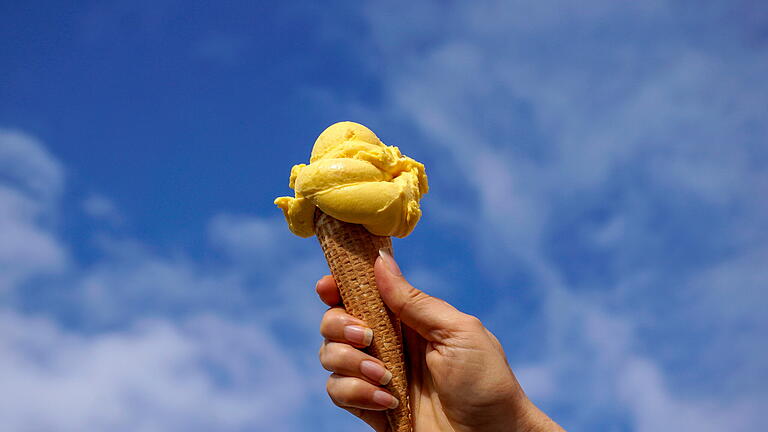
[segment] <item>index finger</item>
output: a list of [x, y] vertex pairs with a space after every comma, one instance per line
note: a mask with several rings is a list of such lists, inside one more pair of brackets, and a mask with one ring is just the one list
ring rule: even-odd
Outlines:
[[316, 283], [316, 291], [322, 301], [326, 304], [331, 307], [339, 305], [342, 303], [339, 291], [335, 281], [331, 275], [325, 275]]

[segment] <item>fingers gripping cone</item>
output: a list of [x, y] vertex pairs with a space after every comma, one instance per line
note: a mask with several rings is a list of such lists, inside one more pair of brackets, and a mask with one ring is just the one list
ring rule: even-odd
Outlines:
[[400, 322], [383, 303], [378, 290], [374, 274], [374, 264], [380, 249], [384, 248], [391, 252], [392, 248], [390, 238], [373, 235], [360, 225], [342, 222], [316, 209], [314, 218], [315, 232], [323, 250], [332, 274], [339, 288], [344, 306], [348, 313], [366, 322], [374, 332], [374, 338], [368, 350], [370, 354], [381, 360], [392, 374], [392, 379], [386, 387], [400, 402], [398, 407], [387, 411], [391, 432], [412, 432], [406, 373], [404, 363], [404, 353]]

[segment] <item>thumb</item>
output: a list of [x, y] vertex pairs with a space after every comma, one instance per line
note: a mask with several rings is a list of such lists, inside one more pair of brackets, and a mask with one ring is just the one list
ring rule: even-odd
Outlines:
[[389, 308], [404, 324], [413, 329], [430, 342], [440, 342], [451, 336], [455, 331], [462, 330], [466, 331], [469, 321], [478, 321], [473, 317], [461, 312], [443, 300], [431, 296], [415, 288], [406, 281], [392, 255], [385, 249], [381, 249], [374, 268], [378, 288], [383, 301]]

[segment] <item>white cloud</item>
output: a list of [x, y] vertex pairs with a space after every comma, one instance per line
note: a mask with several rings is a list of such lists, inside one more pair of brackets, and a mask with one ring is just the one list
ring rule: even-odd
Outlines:
[[198, 316], [179, 323], [157, 320], [137, 322], [125, 331], [86, 335], [65, 329], [44, 318], [31, 318], [7, 310], [0, 313], [0, 375], [5, 387], [0, 399], [0, 423], [5, 430], [114, 431], [153, 431], [182, 429], [193, 431], [282, 430], [296, 407], [301, 405], [307, 391], [293, 363], [272, 335], [257, 326], [226, 321], [214, 316]]
[[[520, 261], [530, 275], [537, 302], [527, 330], [536, 350], [517, 370], [531, 395], [551, 407], [565, 406], [565, 425], [586, 428], [618, 416], [634, 429], [750, 430], [761, 424], [756, 405], [765, 405], [765, 391], [757, 385], [768, 375], [760, 361], [765, 355], [764, 249], [768, 206], [762, 199], [768, 180], [763, 169], [767, 62], [744, 47], [710, 47], [706, 41], [692, 41], [677, 23], [675, 6], [666, 2], [643, 2], [627, 6], [605, 1], [563, 2], [554, 5], [516, 2], [476, 3], [447, 8], [435, 3], [369, 5], [367, 18], [376, 56], [360, 56], [398, 67], [380, 67], [387, 118], [408, 118], [432, 146], [442, 171], [475, 192], [467, 202], [439, 190], [440, 178], [434, 178], [432, 199], [446, 198], [437, 207], [453, 216], [435, 219], [474, 227], [479, 260], [497, 284]], [[70, 261], [49, 220], [58, 213], [55, 202], [64, 186], [63, 168], [37, 140], [21, 132], [1, 130], [0, 143], [0, 290], [13, 291], [33, 276], [66, 268], [74, 277], [56, 288], [93, 333], [5, 309], [0, 315], [0, 375], [10, 391], [0, 405], [8, 429], [84, 430], [130, 430], [276, 428], [253, 401], [262, 401], [267, 387], [286, 409], [297, 410], [304, 397], [287, 353], [301, 350], [302, 368], [315, 363], [316, 321], [322, 308], [311, 289], [315, 278], [326, 271], [315, 244], [291, 237], [282, 221], [221, 213], [210, 220], [209, 241], [223, 256], [193, 259], [183, 252], [163, 253], [131, 240], [103, 239], [97, 262], [82, 268]], [[606, 253], [596, 273], [613, 275], [606, 281], [571, 283], [567, 262], [551, 255], [558, 235], [575, 233], [585, 238], [577, 251]], [[197, 53], [226, 61], [243, 48], [236, 41], [214, 38]], [[490, 315], [503, 332], [520, 331], [505, 326], [513, 293], [501, 298]], [[675, 249], [690, 255], [712, 249], [699, 263], [672, 264]], [[85, 205], [98, 218], [113, 213], [114, 207], [99, 201]], [[273, 370], [288, 376], [285, 388], [262, 374]], [[609, 212], [605, 220], [579, 219], [593, 209]], [[319, 374], [309, 374], [304, 385], [322, 391]], [[400, 20], [393, 27], [382, 9], [397, 8]], [[440, 278], [416, 271], [415, 280], [440, 284]], [[251, 318], [248, 325], [221, 318], [224, 314]], [[711, 220], [701, 209], [726, 215]], [[376, 107], [360, 106], [357, 111], [375, 114]], [[289, 333], [291, 342], [277, 343], [275, 338]], [[122, 6], [115, 16], [135, 13]], [[278, 409], [274, 421], [287, 418]], [[686, 204], [699, 206], [686, 215]], [[291, 267], [275, 265], [290, 258]], [[235, 386], [223, 385], [233, 375]]]
[[41, 218], [41, 205], [33, 200], [10, 188], [0, 186], [0, 251], [0, 293], [8, 293], [14, 287], [31, 277], [42, 274], [61, 271], [65, 266], [67, 259], [67, 252], [54, 237], [35, 220]]
[[92, 194], [82, 201], [82, 206], [84, 213], [94, 219], [104, 221], [114, 226], [118, 226], [124, 223], [125, 220], [123, 215], [112, 200], [102, 195]]
[[57, 197], [63, 187], [64, 173], [60, 164], [43, 146], [38, 140], [31, 136], [19, 131], [0, 128], [0, 184], [10, 182], [26, 193], [43, 198], [50, 198]]
[[66, 250], [51, 231], [52, 218], [50, 212], [63, 186], [63, 170], [59, 164], [36, 139], [21, 132], [0, 129], [0, 240], [0, 293], [9, 293], [11, 289], [31, 277], [47, 273], [61, 271], [66, 265], [68, 259]]
[[551, 399], [557, 391], [557, 381], [554, 372], [554, 368], [539, 364], [523, 364], [514, 368], [514, 371], [527, 396], [536, 403], [543, 400]]
[[233, 259], [242, 259], [265, 260], [273, 256], [285, 253], [286, 245], [281, 244], [281, 239], [286, 236], [286, 224], [284, 220], [275, 218], [265, 219], [243, 215], [223, 214], [214, 215], [209, 224], [208, 231], [209, 241]]
[[[322, 369], [316, 364], [317, 322], [324, 308], [311, 287], [322, 271], [321, 260], [298, 257], [287, 270], [268, 265], [275, 251], [287, 257], [294, 252], [282, 246], [289, 234], [283, 222], [279, 227], [286, 237], [276, 234], [277, 222], [224, 214], [211, 220], [211, 240], [227, 257], [196, 260], [183, 251], [161, 252], [130, 238], [99, 234], [91, 244], [97, 258], [87, 266], [70, 257], [67, 247], [56, 237], [54, 223], [60, 215], [58, 198], [65, 185], [60, 165], [39, 142], [22, 133], [4, 134], [0, 151], [0, 289], [6, 294], [0, 307], [0, 377], [6, 390], [0, 398], [0, 430], [55, 430], [66, 431], [255, 430], [302, 431], [297, 412], [325, 413], [305, 405], [308, 400], [325, 400]], [[115, 222], [123, 218], [109, 198], [95, 195], [83, 201], [83, 210], [93, 217]], [[23, 289], [26, 281], [56, 271], [58, 276], [36, 284], [29, 293]], [[24, 313], [12, 307], [25, 304]]]
[[637, 342], [633, 324], [625, 317], [608, 315], [593, 305], [561, 290], [557, 295], [563, 305], [553, 312], [560, 314], [545, 339], [550, 347], [550, 355], [540, 362], [516, 364], [514, 368], [527, 394], [538, 404], [545, 407], [565, 406], [576, 413], [558, 420], [567, 428], [580, 429], [608, 425], [612, 416], [626, 416], [634, 431], [646, 432], [670, 429], [712, 431], [721, 430], [748, 431], [761, 421], [762, 415], [759, 406], [765, 403], [764, 397], [732, 399], [715, 394], [693, 394], [672, 388], [659, 365], [653, 358], [637, 353]]
[[[525, 363], [520, 379], [531, 384], [533, 393], [557, 406], [568, 406], [566, 425], [585, 428], [628, 415], [633, 430], [660, 430], [664, 419], [682, 429], [748, 430], [760, 424], [752, 403], [766, 399], [765, 392], [745, 383], [744, 375], [765, 377], [766, 368], [742, 357], [763, 358], [768, 348], [758, 335], [765, 332], [765, 297], [756, 294], [764, 275], [758, 264], [768, 231], [768, 210], [761, 197], [766, 186], [764, 137], [768, 134], [766, 111], [768, 60], [742, 47], [735, 31], [709, 14], [684, 23], [698, 29], [681, 34], [677, 6], [665, 1], [625, 7], [602, 1], [564, 2], [539, 6], [514, 2], [473, 3], [446, 8], [434, 3], [369, 5], [366, 14], [377, 56], [371, 61], [398, 66], [379, 68], [386, 101], [383, 110], [409, 119], [433, 147], [442, 168], [475, 192], [464, 201], [446, 193], [441, 205], [464, 217], [460, 224], [474, 226], [478, 261], [497, 284], [521, 266], [530, 276], [538, 305], [524, 331], [536, 330], [526, 341], [536, 340], [535, 363]], [[489, 316], [501, 330], [515, 306], [512, 293]], [[717, 26], [725, 42], [695, 39]], [[441, 198], [440, 185], [454, 181], [431, 177], [432, 199]], [[398, 8], [400, 26], [389, 26], [391, 8]], [[744, 367], [738, 374], [721, 370], [736, 361]], [[572, 255], [556, 256], [563, 244], [573, 249]], [[742, 343], [732, 341], [735, 333], [744, 336]], [[573, 276], [589, 270], [591, 278]], [[703, 349], [698, 340], [717, 348]], [[728, 389], [727, 396], [711, 390]], [[504, 330], [521, 339], [513, 328]]]
[[663, 380], [661, 372], [654, 363], [645, 359], [629, 359], [625, 363], [621, 374], [618, 378], [619, 394], [628, 407], [634, 420], [635, 428], [638, 432], [650, 432], [662, 430], [674, 430], [719, 431], [725, 430], [742, 431], [754, 430], [754, 426], [762, 422], [763, 414], [759, 405], [764, 405], [765, 401], [758, 402], [722, 400], [710, 398], [703, 400], [681, 400], [672, 394]]
[[219, 311], [245, 308], [253, 305], [248, 300], [240, 274], [226, 269], [206, 268], [184, 256], [169, 257], [160, 255], [135, 242], [124, 241], [102, 240], [101, 259], [89, 268], [83, 270], [75, 283], [78, 289], [71, 293], [90, 321], [104, 325], [124, 322], [142, 316], [163, 316], [169, 314], [189, 314], [201, 310]]

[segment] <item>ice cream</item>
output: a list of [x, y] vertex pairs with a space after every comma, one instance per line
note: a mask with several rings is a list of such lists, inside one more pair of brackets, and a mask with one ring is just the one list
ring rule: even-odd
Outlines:
[[385, 145], [370, 129], [353, 122], [340, 122], [330, 126], [320, 134], [313, 147], [309, 165], [303, 164], [295, 165], [291, 171], [289, 186], [295, 190], [295, 197], [280, 197], [273, 202], [283, 210], [291, 232], [302, 237], [309, 237], [315, 234], [314, 220], [315, 208], [334, 218], [345, 222], [362, 225], [373, 235], [405, 237], [412, 231], [421, 216], [419, 200], [429, 189], [423, 164], [401, 154], [397, 147]]
[[391, 432], [412, 432], [413, 424], [411, 419], [405, 357], [401, 328], [398, 318], [387, 309], [378, 291], [374, 268], [380, 250], [392, 251], [391, 236], [405, 237], [413, 230], [421, 215], [419, 200], [428, 191], [427, 178], [422, 164], [401, 154], [397, 147], [387, 146], [368, 128], [354, 122], [341, 122], [328, 127], [317, 139], [312, 150], [309, 165], [299, 164], [291, 169], [290, 185], [295, 191], [295, 197], [280, 197], [274, 201], [283, 211], [291, 231], [302, 238], [316, 235], [338, 287], [342, 302], [348, 313], [365, 322], [373, 331], [374, 337], [366, 351], [382, 361], [392, 377], [386, 387], [400, 402], [396, 408], [386, 411]]

